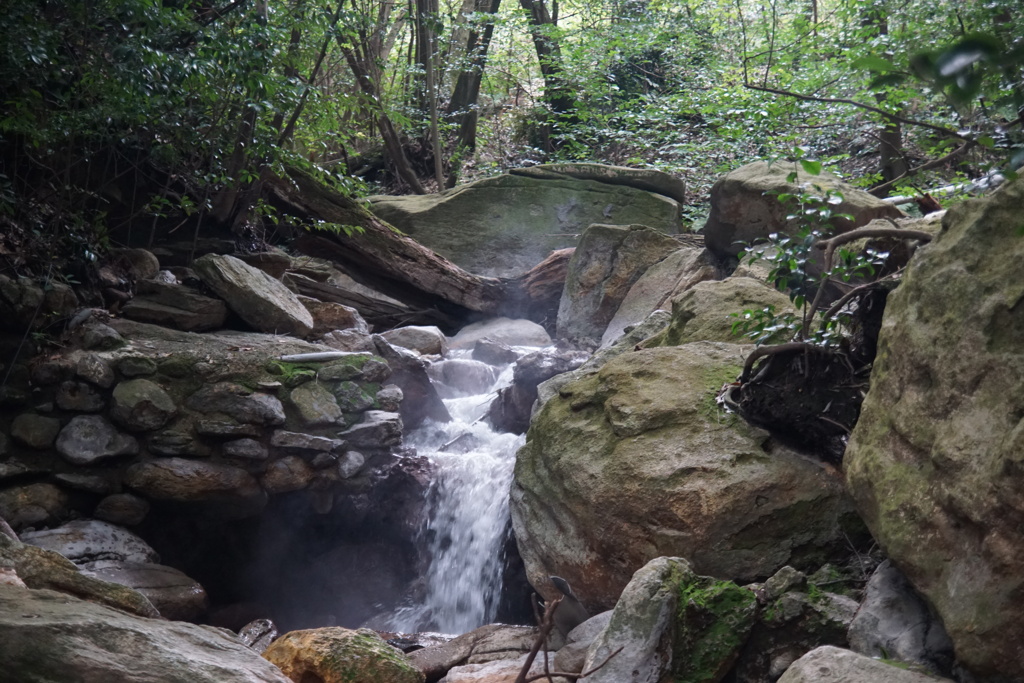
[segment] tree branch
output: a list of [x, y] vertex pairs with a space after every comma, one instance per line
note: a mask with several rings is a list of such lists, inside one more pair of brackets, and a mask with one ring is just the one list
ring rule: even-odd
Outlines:
[[977, 140], [967, 140], [965, 143], [943, 157], [925, 163], [917, 167], [909, 169], [899, 176], [883, 184], [871, 188], [870, 193], [877, 196], [886, 192], [897, 182], [915, 175], [919, 173], [942, 165], [950, 161], [957, 156], [978, 145]]
[[845, 104], [873, 112], [891, 121], [927, 128], [946, 136], [964, 140], [963, 136], [951, 129], [921, 121], [906, 118], [873, 106], [845, 98], [836, 98], [813, 96], [780, 89], [758, 86], [745, 81], [744, 86], [749, 89], [795, 98], [800, 100], [826, 103]]

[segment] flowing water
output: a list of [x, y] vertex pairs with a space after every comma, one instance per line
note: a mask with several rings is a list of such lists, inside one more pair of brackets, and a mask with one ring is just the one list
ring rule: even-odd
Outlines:
[[[455, 370], [445, 373], [446, 384], [438, 386], [453, 419], [447, 424], [429, 423], [407, 435], [405, 442], [433, 462], [436, 474], [429, 493], [430, 510], [420, 536], [431, 558], [422, 599], [400, 608], [388, 619], [387, 629], [402, 632], [438, 631], [448, 633], [463, 633], [495, 620], [502, 585], [503, 549], [508, 519], [508, 496], [516, 450], [523, 444], [524, 436], [496, 432], [482, 419], [499, 388], [511, 381], [511, 368], [507, 368], [486, 386], [479, 379], [480, 371], [492, 372], [478, 363], [454, 357]], [[477, 376], [473, 387], [460, 386], [458, 363]]]

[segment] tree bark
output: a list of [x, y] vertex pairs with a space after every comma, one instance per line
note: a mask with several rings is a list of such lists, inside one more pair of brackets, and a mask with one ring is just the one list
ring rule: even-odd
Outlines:
[[[479, 117], [478, 101], [483, 72], [486, 65], [487, 56], [494, 29], [494, 20], [488, 20], [481, 35], [476, 29], [469, 33], [466, 46], [468, 65], [459, 75], [451, 98], [448, 111], [459, 126], [456, 150], [472, 154], [476, 148], [477, 125]], [[494, 16], [499, 10], [501, 0], [478, 0], [476, 10]]]

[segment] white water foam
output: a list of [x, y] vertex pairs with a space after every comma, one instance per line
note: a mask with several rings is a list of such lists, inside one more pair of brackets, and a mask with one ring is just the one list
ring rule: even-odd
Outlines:
[[[426, 545], [431, 562], [425, 578], [425, 590], [421, 600], [398, 609], [386, 622], [386, 629], [406, 633], [429, 631], [464, 633], [495, 620], [502, 586], [503, 548], [509, 515], [508, 500], [515, 454], [524, 441], [524, 436], [495, 432], [482, 419], [498, 388], [510, 383], [511, 368], [503, 372], [485, 394], [446, 399], [445, 403], [453, 419], [449, 424], [428, 423], [407, 436], [406, 443], [431, 460], [435, 468], [435, 477], [429, 492], [429, 512], [419, 540]], [[455, 380], [446, 388], [449, 395], [460, 393]]]

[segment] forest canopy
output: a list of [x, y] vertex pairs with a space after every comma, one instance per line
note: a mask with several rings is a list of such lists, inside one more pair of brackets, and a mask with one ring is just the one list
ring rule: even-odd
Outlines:
[[753, 159], [798, 159], [814, 167], [827, 167], [880, 195], [918, 191], [1017, 167], [1024, 161], [1024, 16], [1010, 0], [964, 3], [951, 0], [529, 0], [200, 0], [29, 0], [13, 4], [0, 18], [0, 82], [4, 83], [0, 131], [0, 254], [3, 271], [38, 276], [41, 268], [88, 263], [113, 244], [149, 244], [175, 233], [190, 237], [218, 228], [259, 243], [276, 218], [262, 191], [266, 180], [295, 165], [350, 194], [432, 192], [515, 166], [552, 161], [591, 161], [655, 168], [684, 177], [694, 192], [685, 213], [694, 228], [701, 225], [708, 188], [718, 174]]

